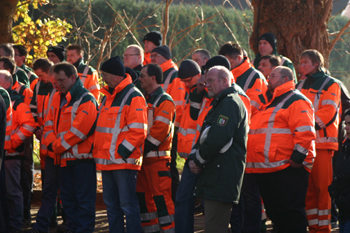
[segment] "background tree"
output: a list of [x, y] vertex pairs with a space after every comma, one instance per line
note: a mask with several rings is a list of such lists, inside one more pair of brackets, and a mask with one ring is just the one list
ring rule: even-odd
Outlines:
[[5, 0], [4, 2], [3, 0], [0, 9], [0, 44], [4, 43], [13, 42], [12, 36], [12, 32], [13, 16], [16, 10], [16, 5], [17, 7], [18, 0]]

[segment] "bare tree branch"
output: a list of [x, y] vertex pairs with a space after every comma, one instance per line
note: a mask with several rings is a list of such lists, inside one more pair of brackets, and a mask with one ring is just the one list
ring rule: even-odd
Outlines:
[[335, 38], [332, 42], [329, 48], [329, 51], [332, 51], [336, 43], [342, 35], [346, 29], [350, 26], [350, 19], [343, 27], [339, 32]]

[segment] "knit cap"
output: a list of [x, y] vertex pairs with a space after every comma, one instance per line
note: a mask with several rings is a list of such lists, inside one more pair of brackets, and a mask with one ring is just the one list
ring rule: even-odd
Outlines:
[[178, 72], [178, 76], [180, 79], [184, 79], [195, 76], [201, 73], [201, 70], [198, 64], [194, 61], [190, 59], [186, 59], [181, 62]]
[[47, 51], [48, 54], [48, 52], [52, 52], [61, 60], [59, 61], [63, 61], [65, 57], [65, 50], [64, 46], [60, 45], [56, 45], [58, 46], [50, 46]]
[[119, 56], [114, 56], [116, 57], [111, 57], [110, 59], [103, 63], [100, 69], [100, 70], [105, 72], [111, 74], [119, 76], [125, 77], [125, 68]]
[[260, 37], [258, 41], [262, 40], [266, 40], [271, 46], [274, 50], [275, 49], [277, 44], [277, 40], [274, 34], [272, 33], [266, 33], [261, 36]]
[[153, 49], [152, 51], [153, 52], [151, 53], [156, 52], [161, 55], [168, 60], [171, 59], [172, 55], [171, 56], [170, 48], [166, 45], [163, 45], [159, 46]]
[[160, 32], [158, 31], [153, 31], [151, 32], [150, 32], [144, 36], [143, 41], [144, 42], [146, 40], [153, 42], [156, 46], [160, 46], [162, 42], [162, 36]]
[[223, 66], [227, 68], [228, 70], [232, 70], [231, 69], [230, 63], [226, 57], [222, 55], [217, 55], [219, 56], [215, 56], [209, 59], [206, 63], [202, 68], [205, 70], [205, 69], [209, 70], [211, 67], [216, 66]]

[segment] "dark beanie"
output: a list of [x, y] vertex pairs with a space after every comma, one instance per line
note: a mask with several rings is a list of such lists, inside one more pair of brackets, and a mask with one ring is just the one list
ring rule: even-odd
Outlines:
[[260, 37], [258, 41], [259, 42], [261, 40], [265, 40], [270, 44], [273, 49], [276, 49], [277, 40], [274, 34], [272, 33], [266, 33], [261, 36]]
[[138, 75], [137, 74], [132, 68], [126, 67], [125, 68], [125, 73], [129, 74], [131, 77], [133, 82], [138, 79]]
[[62, 45], [59, 45], [55, 46], [50, 46], [47, 51], [48, 54], [48, 52], [52, 52], [61, 60], [59, 61], [63, 61], [65, 57], [65, 49]]
[[215, 56], [209, 59], [203, 67], [204, 71], [205, 69], [209, 70], [211, 67], [216, 66], [223, 66], [227, 68], [228, 70], [232, 70], [231, 69], [230, 63], [226, 57], [222, 55], [217, 55], [219, 56]]
[[182, 61], [179, 68], [178, 72], [178, 76], [180, 79], [184, 79], [195, 76], [201, 73], [201, 70], [198, 64], [194, 61], [190, 59], [185, 59], [187, 60]]
[[166, 45], [163, 45], [159, 46], [153, 49], [152, 51], [153, 52], [151, 53], [156, 52], [161, 55], [168, 60], [171, 59], [172, 55], [171, 56], [170, 48]]
[[153, 42], [156, 46], [160, 46], [162, 42], [162, 36], [160, 32], [158, 31], [152, 31], [145, 35], [144, 39], [143, 37], [143, 43], [146, 40]]
[[111, 74], [120, 76], [125, 77], [125, 68], [119, 56], [114, 56], [116, 57], [111, 57], [110, 59], [103, 63], [100, 69], [100, 70], [108, 73]]

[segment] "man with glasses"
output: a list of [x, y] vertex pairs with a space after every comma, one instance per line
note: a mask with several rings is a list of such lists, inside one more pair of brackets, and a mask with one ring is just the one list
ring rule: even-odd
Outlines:
[[139, 46], [135, 44], [131, 45], [129, 45], [126, 49], [123, 56], [124, 60], [124, 66], [132, 69], [136, 72], [137, 76], [138, 77], [133, 78], [133, 82], [136, 87], [137, 87], [142, 91], [143, 91], [141, 88], [139, 79], [142, 67], [143, 67], [142, 63], [144, 59], [144, 53], [143, 49]]

